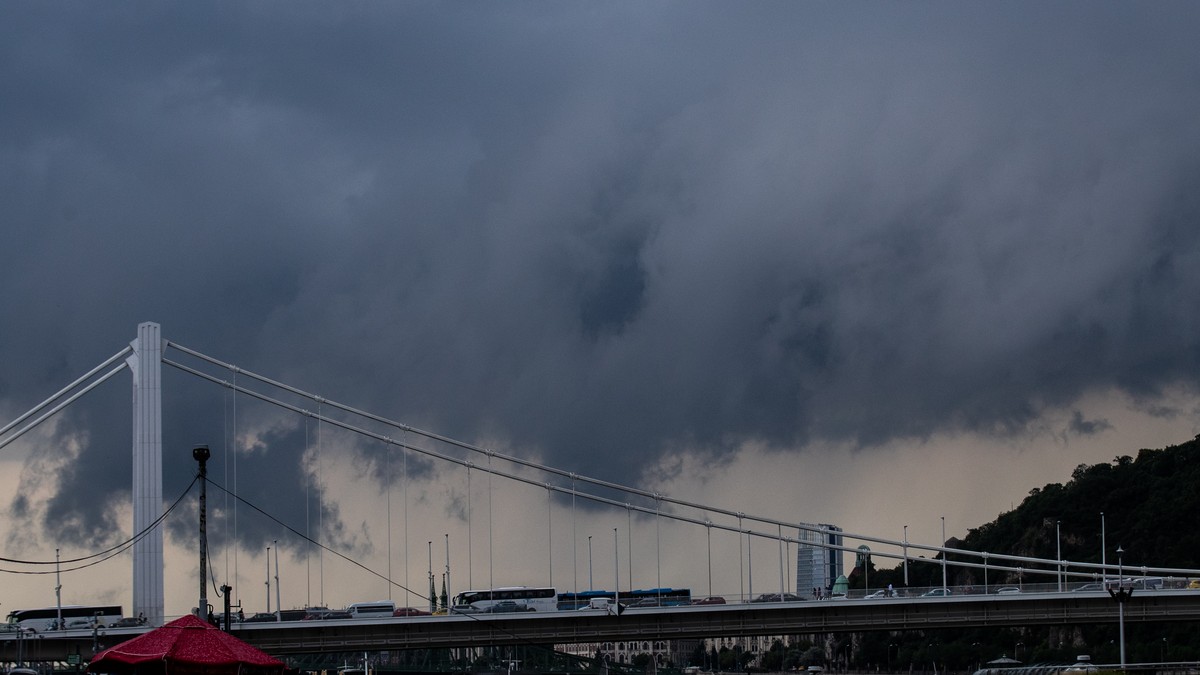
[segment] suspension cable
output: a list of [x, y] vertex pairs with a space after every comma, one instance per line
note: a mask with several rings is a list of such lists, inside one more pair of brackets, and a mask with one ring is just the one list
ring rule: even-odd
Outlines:
[[[711, 527], [730, 532], [744, 533], [749, 537], [777, 540], [779, 536], [773, 532], [740, 526], [743, 520], [773, 527], [820, 533], [828, 531], [818, 525], [790, 522], [701, 504], [578, 474], [509, 455], [418, 428], [330, 400], [213, 358], [173, 342], [166, 345], [212, 364], [326, 406], [394, 428], [471, 452], [500, 458], [513, 464], [571, 480], [570, 488], [499, 470], [497, 474], [514, 481], [606, 505], [625, 508], [647, 516], [662, 515], [677, 521], [704, 526], [707, 518], [697, 518], [659, 510], [662, 503], [723, 515], [740, 521], [738, 526], [713, 523]], [[915, 543], [840, 531], [841, 538], [940, 554], [982, 559], [982, 563], [955, 562], [956, 566], [1055, 574], [1063, 562], [1027, 556], [980, 552], [943, 546]], [[237, 385], [163, 356], [162, 362], [190, 374], [296, 413], [400, 448], [412, 450], [432, 458], [465, 467], [472, 465], [469, 460], [410, 444], [322, 414], [310, 411], [260, 392]], [[655, 501], [655, 508], [631, 504], [576, 489], [577, 481]], [[825, 549], [857, 553], [856, 547], [809, 541], [788, 537], [783, 541], [819, 546]], [[1105, 564], [1069, 561], [1071, 567], [1103, 571], [1113, 567]], [[1157, 573], [1195, 575], [1200, 571], [1181, 568], [1146, 568]], [[988, 560], [1023, 564], [1045, 565], [1054, 569], [1045, 570], [989, 564]], [[906, 558], [904, 554], [872, 550], [872, 555], [896, 559]], [[914, 562], [924, 561], [909, 554], [907, 558]]]

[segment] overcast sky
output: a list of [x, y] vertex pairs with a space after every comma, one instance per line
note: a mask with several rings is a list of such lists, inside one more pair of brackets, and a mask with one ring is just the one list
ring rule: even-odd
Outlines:
[[[708, 486], [718, 473], [739, 486], [782, 475], [817, 489], [816, 475], [876, 457], [888, 471], [929, 470], [918, 493], [944, 482], [1005, 490], [976, 505], [973, 489], [946, 495], [959, 535], [1042, 483], [1068, 480], [1070, 467], [1187, 439], [1197, 432], [1196, 375], [1200, 368], [1200, 52], [1196, 3], [638, 3], [5, 3], [0, 6], [0, 308], [0, 422], [12, 419], [126, 345], [142, 321], [159, 322], [167, 339], [357, 408], [575, 472], [656, 490]], [[67, 540], [84, 549], [128, 534], [128, 376], [118, 377], [35, 437], [1, 450], [8, 482], [6, 551]], [[228, 393], [168, 369], [164, 434], [168, 499], [190, 481], [192, 443], [221, 448], [236, 432], [250, 496], [285, 495], [278, 514], [297, 519], [307, 485], [324, 494], [322, 517], [350, 543], [381, 539], [338, 509], [332, 474], [364, 481], [381, 448], [357, 440], [331, 445], [314, 465], [303, 419], [273, 418], [245, 403], [236, 428]], [[788, 520], [869, 522], [796, 493], [753, 508]], [[846, 491], [884, 490], [889, 476], [868, 469], [844, 475]], [[749, 491], [680, 495], [738, 510]], [[247, 523], [238, 536], [255, 552], [273, 536]], [[413, 465], [433, 485], [443, 466]], [[997, 484], [992, 463], [1009, 469]]]

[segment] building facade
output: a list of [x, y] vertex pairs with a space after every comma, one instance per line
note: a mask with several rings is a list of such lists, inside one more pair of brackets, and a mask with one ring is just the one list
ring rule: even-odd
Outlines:
[[816, 595], [827, 595], [836, 579], [844, 574], [843, 553], [839, 548], [843, 544], [842, 528], [828, 524], [805, 525], [798, 530], [799, 542], [797, 548], [796, 573], [796, 593], [807, 598]]

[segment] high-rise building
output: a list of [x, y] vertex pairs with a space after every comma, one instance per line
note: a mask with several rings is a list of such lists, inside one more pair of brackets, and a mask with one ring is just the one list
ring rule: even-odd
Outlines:
[[799, 542], [797, 547], [796, 588], [799, 595], [806, 597], [816, 589], [820, 589], [820, 593], [827, 593], [837, 578], [844, 574], [843, 555], [839, 548], [842, 544], [842, 528], [828, 524], [811, 525], [804, 524], [799, 530]]

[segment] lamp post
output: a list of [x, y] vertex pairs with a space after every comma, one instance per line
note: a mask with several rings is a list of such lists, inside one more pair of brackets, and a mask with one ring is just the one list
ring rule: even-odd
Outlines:
[[1118, 555], [1118, 576], [1117, 583], [1118, 587], [1116, 591], [1109, 589], [1110, 595], [1117, 601], [1119, 610], [1118, 614], [1119, 622], [1119, 639], [1120, 665], [1122, 670], [1125, 670], [1126, 664], [1125, 638], [1124, 623], [1124, 605], [1128, 600], [1132, 594], [1133, 588], [1126, 589], [1123, 582], [1123, 550], [1119, 545], [1116, 551]]
[[199, 504], [199, 550], [200, 554], [199, 565], [199, 600], [197, 612], [197, 616], [203, 620], [208, 622], [207, 581], [207, 544], [206, 521], [206, 494], [207, 472], [206, 463], [210, 456], [208, 445], [195, 446], [192, 452], [194, 459], [199, 463], [199, 481], [200, 485]]
[[903, 533], [904, 552], [903, 565], [904, 584], [907, 589], [909, 584], [908, 569], [908, 545], [907, 532], [908, 526], [906, 523], [903, 527]]
[[619, 606], [619, 551], [618, 528], [613, 527], [614, 541], [614, 612]]
[[592, 542], [592, 535], [588, 535], [588, 571], [589, 569], [588, 582], [589, 590], [594, 590], [593, 575]]
[[432, 572], [432, 541], [428, 541], [429, 561], [428, 577], [429, 583], [429, 591], [430, 613], [435, 613], [437, 610], [436, 589], [435, 587], [434, 576]]
[[1101, 522], [1101, 536], [1102, 544], [1101, 548], [1102, 574], [1102, 578], [1105, 582], [1107, 579], [1106, 554], [1106, 544], [1105, 540], [1106, 536], [1105, 523], [1105, 516], [1104, 512], [1100, 512]]
[[1058, 592], [1063, 592], [1063, 572], [1062, 565], [1061, 542], [1061, 538], [1060, 521], [1056, 520], [1056, 540], [1057, 544], [1056, 553], [1056, 557], [1058, 572]]
[[945, 550], [946, 539], [945, 532], [945, 517], [941, 516], [943, 548], [942, 557], [943, 596], [945, 595], [947, 588], [947, 556]]
[[707, 556], [708, 560], [708, 594], [710, 598], [712, 595], [712, 563], [711, 540], [712, 521], [706, 519]]
[[271, 613], [270, 572], [270, 552], [271, 548], [269, 545], [266, 549], [266, 562], [267, 574], [265, 582], [266, 590], [266, 611], [269, 615]]

